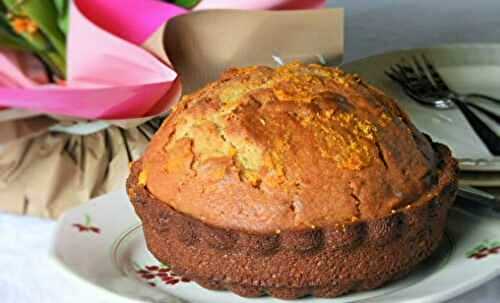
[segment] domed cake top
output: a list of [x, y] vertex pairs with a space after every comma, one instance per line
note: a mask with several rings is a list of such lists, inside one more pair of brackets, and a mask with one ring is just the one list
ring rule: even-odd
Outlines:
[[213, 225], [255, 231], [264, 231], [321, 226], [384, 216], [419, 199], [433, 184], [437, 172], [435, 154], [430, 143], [412, 124], [391, 98], [360, 80], [358, 76], [346, 74], [337, 68], [292, 63], [275, 69], [261, 66], [228, 69], [217, 81], [182, 99], [154, 137], [142, 160], [142, 172], [139, 179], [153, 195], [178, 210]]

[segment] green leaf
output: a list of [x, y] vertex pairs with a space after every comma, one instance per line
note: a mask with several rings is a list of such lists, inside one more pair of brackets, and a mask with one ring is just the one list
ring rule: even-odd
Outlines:
[[475, 247], [475, 250], [480, 251], [478, 250], [487, 249], [489, 248], [489, 246], [483, 243], [480, 244]]
[[87, 227], [91, 225], [91, 218], [89, 214], [85, 214], [85, 226], [87, 226]]
[[164, 268], [170, 269], [171, 267], [169, 264], [165, 263], [161, 262], [163, 263], [160, 263], [161, 267]]
[[57, 22], [60, 30], [66, 35], [67, 35], [68, 31], [68, 25], [69, 21], [68, 17], [69, 13], [68, 14], [69, 9], [68, 0], [53, 0], [55, 6], [57, 11], [58, 17], [58, 18]]
[[62, 79], [65, 79], [66, 73], [66, 64], [64, 58], [60, 56], [57, 52], [53, 51], [49, 51], [45, 52], [38, 52], [38, 54], [42, 59], [48, 65], [52, 72]]
[[[65, 35], [59, 27], [58, 20], [58, 9], [52, 0], [3, 0], [3, 3], [9, 12], [16, 17], [24, 17], [32, 20], [39, 26], [39, 31], [32, 33], [16, 33], [17, 36], [22, 37], [38, 56], [45, 62], [52, 72], [63, 78], [65, 77], [66, 56]], [[8, 25], [10, 29], [10, 22], [7, 21]], [[7, 15], [4, 12], [3, 16]]]
[[58, 25], [61, 31], [66, 35], [67, 35], [69, 26], [69, 21], [68, 14], [59, 17], [58, 21]]
[[0, 13], [0, 46], [11, 49], [20, 50], [33, 51], [33, 48], [21, 37], [14, 32], [11, 27], [9, 23], [6, 19], [4, 15]]
[[202, 0], [172, 0], [168, 2], [170, 2], [176, 5], [181, 6], [187, 8], [192, 8], [198, 4]]
[[141, 270], [142, 268], [139, 264], [134, 261], [133, 260], [133, 265], [136, 271], [137, 270]]
[[17, 1], [7, 0], [3, 0], [2, 3], [4, 7], [6, 10], [7, 11], [14, 12], [12, 13], [20, 14], [21, 12], [18, 7], [16, 2], [19, 2]]
[[67, 14], [68, 5], [68, 1], [66, 0], [53, 0], [54, 4], [55, 7], [59, 16]]
[[33, 51], [33, 49], [26, 41], [21, 38], [14, 35], [13, 35], [3, 27], [0, 27], [0, 47], [2, 47], [15, 50], [28, 51]]
[[469, 255], [472, 255], [479, 251], [480, 250], [475, 248], [470, 250], [466, 253]]
[[65, 34], [60, 30], [57, 22], [58, 18], [57, 9], [52, 0], [3, 0], [9, 10], [21, 16], [26, 16], [33, 20], [39, 27], [50, 43], [63, 58], [65, 58], [66, 53], [65, 40]]
[[500, 246], [500, 241], [493, 241], [492, 243], [491, 241], [490, 247], [495, 247]]
[[24, 40], [28, 42], [32, 47], [32, 48], [38, 52], [48, 51], [51, 47], [51, 46], [48, 40], [40, 33], [31, 34], [27, 33], [23, 33], [19, 34], [19, 36], [24, 38]]
[[466, 252], [466, 256], [469, 258], [473, 256], [473, 255], [481, 250], [486, 248], [486, 249], [490, 248], [488, 246], [484, 244], [484, 242], [477, 245], [473, 248], [470, 250]]

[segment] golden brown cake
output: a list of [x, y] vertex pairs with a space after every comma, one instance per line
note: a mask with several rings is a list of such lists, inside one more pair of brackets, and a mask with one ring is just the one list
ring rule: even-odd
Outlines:
[[375, 288], [406, 273], [432, 253], [441, 240], [448, 210], [456, 193], [456, 163], [445, 146], [435, 143], [418, 131], [392, 99], [355, 76], [334, 68], [294, 63], [274, 69], [262, 66], [229, 69], [217, 81], [182, 99], [154, 137], [143, 157], [134, 163], [128, 182], [129, 197], [142, 221], [149, 249], [160, 261], [170, 264], [176, 271], [208, 288], [228, 289], [245, 296], [271, 295], [282, 298], [295, 298], [306, 295], [333, 297], [350, 291]]

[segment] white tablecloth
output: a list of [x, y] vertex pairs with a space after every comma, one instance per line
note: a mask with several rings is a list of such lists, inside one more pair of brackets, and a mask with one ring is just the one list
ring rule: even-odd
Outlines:
[[[345, 62], [393, 49], [427, 46], [435, 44], [454, 42], [500, 42], [500, 1], [496, 0], [355, 0], [328, 1], [330, 6], [346, 7], [346, 49]], [[48, 250], [55, 223], [51, 221], [25, 217], [14, 216], [0, 213], [0, 303], [12, 303], [103, 302], [93, 294], [65, 279], [47, 257]], [[500, 277], [490, 282], [458, 298], [453, 299], [449, 303], [500, 303]], [[1, 204], [9, 201], [0, 201]]]

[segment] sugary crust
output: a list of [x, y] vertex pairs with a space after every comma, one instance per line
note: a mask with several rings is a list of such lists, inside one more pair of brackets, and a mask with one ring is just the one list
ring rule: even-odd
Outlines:
[[127, 183], [128, 193], [137, 213], [142, 220], [148, 247], [158, 260], [170, 264], [175, 271], [195, 281], [204, 287], [218, 290], [227, 289], [243, 296], [259, 296], [267, 294], [279, 298], [290, 299], [310, 295], [321, 297], [335, 297], [348, 292], [376, 288], [407, 273], [436, 249], [443, 235], [448, 211], [454, 200], [457, 187], [457, 164], [446, 147], [439, 144], [433, 144], [438, 160], [437, 168], [438, 173], [433, 187], [414, 202], [383, 217], [342, 224], [265, 233], [257, 233], [241, 230], [220, 228], [175, 210], [166, 203], [155, 198], [139, 180], [142, 163], [138, 161], [133, 164], [132, 171]]
[[152, 194], [175, 209], [207, 223], [224, 228], [251, 230], [258, 233], [286, 229], [299, 229], [382, 217], [394, 210], [410, 204], [432, 187], [436, 174], [436, 160], [429, 142], [412, 124], [393, 99], [353, 75], [348, 75], [338, 69], [316, 65], [292, 64], [274, 69], [262, 66], [230, 69], [219, 79], [193, 94], [184, 97], [173, 114], [169, 116], [153, 139], [142, 159], [142, 180]]

